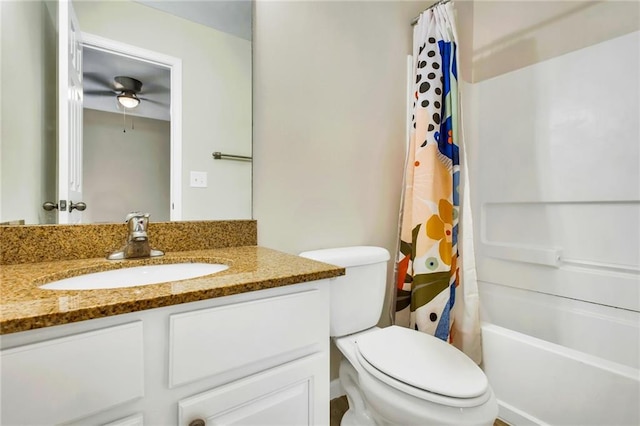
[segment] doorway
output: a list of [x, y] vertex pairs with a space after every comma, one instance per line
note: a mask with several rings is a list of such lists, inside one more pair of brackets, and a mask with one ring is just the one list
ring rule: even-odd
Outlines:
[[[84, 149], [83, 158], [84, 196], [88, 207], [85, 213], [87, 222], [120, 222], [132, 209], [151, 213], [153, 221], [181, 220], [181, 171], [182, 167], [181, 114], [181, 60], [173, 57], [89, 34], [82, 33], [83, 54], [84, 126]], [[122, 76], [125, 82], [137, 81], [142, 87], [134, 93], [140, 103], [134, 108], [124, 108], [116, 96], [125, 92], [129, 87], [122, 87]]]

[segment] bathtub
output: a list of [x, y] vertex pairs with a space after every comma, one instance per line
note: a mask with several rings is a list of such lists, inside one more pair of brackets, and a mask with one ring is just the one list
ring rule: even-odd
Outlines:
[[635, 312], [524, 290], [480, 282], [483, 352], [483, 367], [498, 399], [500, 409], [498, 417], [513, 425], [640, 425], [640, 315]]

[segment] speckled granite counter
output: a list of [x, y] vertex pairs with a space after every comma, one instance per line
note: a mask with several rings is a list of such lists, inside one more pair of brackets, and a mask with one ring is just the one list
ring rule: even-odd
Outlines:
[[[160, 258], [114, 261], [98, 258], [4, 265], [0, 265], [0, 334], [5, 334], [166, 306], [311, 281], [343, 275], [344, 269], [265, 248], [254, 246], [239, 246], [203, 250], [171, 252]], [[229, 269], [212, 275], [193, 279], [135, 287], [99, 290], [68, 291], [39, 289], [39, 285], [58, 279], [89, 273], [125, 267], [178, 262], [196, 262], [223, 263], [229, 265]]]
[[[128, 231], [125, 223], [113, 224], [45, 225], [11, 226], [0, 226], [0, 265], [105, 257], [125, 243]], [[217, 221], [149, 222], [149, 233], [151, 245], [166, 252], [173, 252], [189, 250], [202, 250], [225, 247], [257, 245], [257, 222], [253, 220], [227, 220]]]

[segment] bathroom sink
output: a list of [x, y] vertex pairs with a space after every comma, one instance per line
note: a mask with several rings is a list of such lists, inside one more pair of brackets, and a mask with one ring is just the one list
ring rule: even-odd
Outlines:
[[40, 286], [41, 289], [56, 290], [88, 290], [121, 288], [155, 284], [201, 277], [223, 271], [228, 269], [228, 265], [222, 264], [198, 263], [178, 263], [172, 264], [147, 265], [86, 274], [54, 281]]

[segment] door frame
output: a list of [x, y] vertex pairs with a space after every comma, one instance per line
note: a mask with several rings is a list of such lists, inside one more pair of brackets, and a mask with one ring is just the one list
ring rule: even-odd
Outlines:
[[70, 204], [75, 199], [76, 203], [83, 201], [82, 192], [82, 147], [83, 132], [82, 123], [83, 109], [82, 54], [81, 31], [79, 27], [78, 20], [70, 0], [59, 0], [57, 4], [57, 89], [57, 172], [56, 181], [58, 206], [57, 217], [57, 224], [68, 224], [81, 223], [83, 214], [80, 210], [73, 212]]
[[182, 220], [182, 60], [178, 58], [92, 34], [82, 31], [82, 45], [90, 48], [160, 66], [169, 69], [170, 73], [170, 196], [170, 221]]

